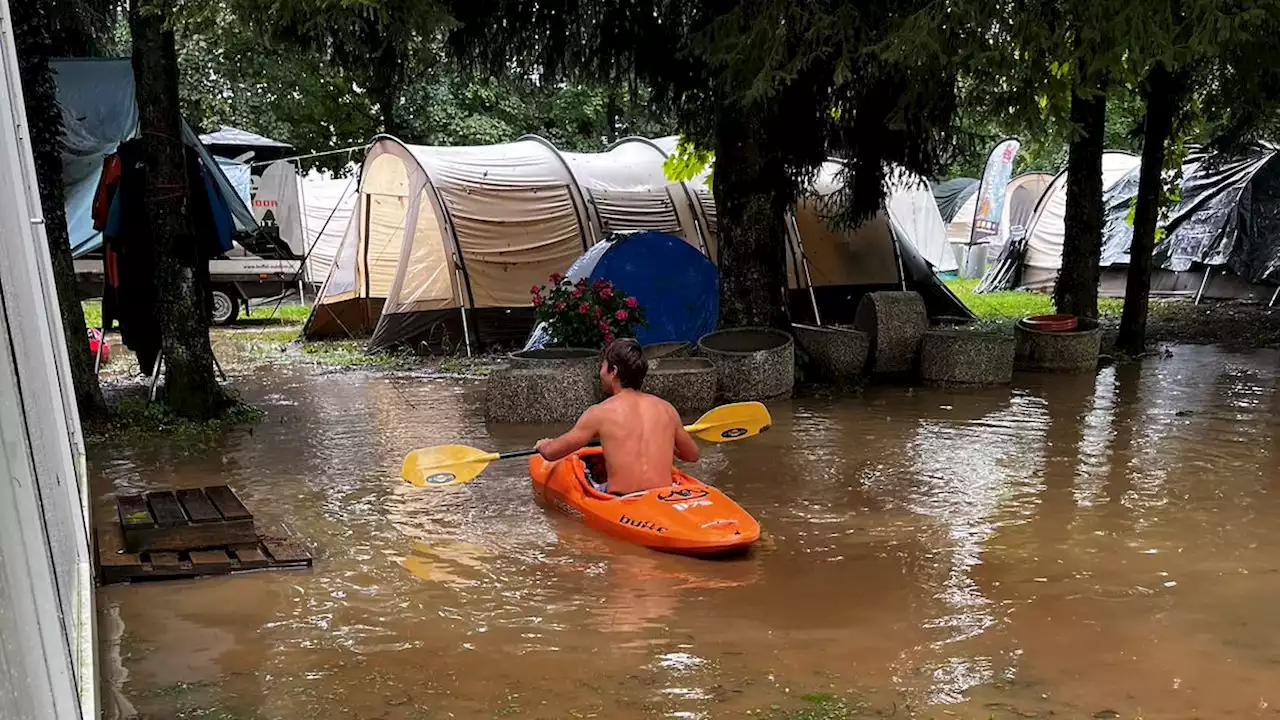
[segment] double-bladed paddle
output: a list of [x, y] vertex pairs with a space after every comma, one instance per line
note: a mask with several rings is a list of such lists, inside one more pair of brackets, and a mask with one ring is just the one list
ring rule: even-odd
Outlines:
[[[407, 455], [402, 466], [402, 477], [408, 482], [419, 487], [439, 488], [466, 483], [475, 478], [494, 461], [531, 456], [537, 452], [534, 448], [502, 453], [490, 452], [463, 445], [443, 445], [414, 450]], [[690, 434], [709, 442], [730, 442], [754, 436], [768, 429], [772, 421], [766, 407], [758, 402], [741, 402], [719, 406], [707, 412], [694, 423], [684, 427]]]

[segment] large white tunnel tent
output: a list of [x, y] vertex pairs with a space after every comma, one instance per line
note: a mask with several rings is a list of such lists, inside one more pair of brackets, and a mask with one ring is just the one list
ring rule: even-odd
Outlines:
[[[527, 136], [515, 142], [491, 146], [447, 147], [412, 146], [382, 135], [369, 145], [349, 221], [303, 334], [309, 338], [370, 336], [370, 350], [408, 342], [457, 347], [464, 342], [521, 344], [533, 324], [529, 288], [546, 283], [551, 273], [563, 273], [580, 254], [612, 233], [653, 230], [677, 235], [715, 260], [716, 232], [714, 198], [701, 177], [685, 183], [667, 181], [662, 166], [674, 139], [626, 138], [601, 153], [562, 153], [542, 138]], [[942, 257], [946, 248], [943, 223], [926, 183], [905, 183], [891, 194], [888, 211], [852, 233], [827, 231], [817, 202], [796, 212], [789, 263], [798, 257], [822, 265], [823, 273], [791, 272], [792, 288], [810, 308], [810, 284], [820, 305], [849, 301], [845, 285], [901, 286], [899, 254], [928, 269], [919, 251]], [[818, 175], [816, 186], [833, 190], [838, 165], [829, 162]], [[950, 296], [948, 314], [966, 311]], [[929, 268], [925, 281], [941, 287]], [[912, 248], [897, 254], [893, 241]]]

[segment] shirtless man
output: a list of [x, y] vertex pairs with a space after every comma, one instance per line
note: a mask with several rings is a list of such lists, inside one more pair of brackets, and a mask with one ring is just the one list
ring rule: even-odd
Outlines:
[[640, 390], [648, 368], [639, 345], [634, 339], [619, 339], [612, 342], [603, 353], [599, 378], [608, 399], [588, 409], [571, 430], [555, 439], [543, 439], [536, 444], [536, 450], [549, 462], [559, 460], [586, 446], [592, 439], [599, 436], [604, 452], [607, 474], [607, 493], [622, 495], [670, 485], [673, 456], [687, 462], [696, 462], [700, 454], [693, 439], [684, 429], [678, 414], [669, 402]]

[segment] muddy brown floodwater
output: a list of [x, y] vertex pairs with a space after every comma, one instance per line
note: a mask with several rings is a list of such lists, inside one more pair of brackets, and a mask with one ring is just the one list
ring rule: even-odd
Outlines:
[[724, 489], [760, 520], [766, 535], [751, 555], [731, 561], [690, 560], [621, 545], [536, 506], [521, 463], [497, 464], [473, 483], [443, 491], [418, 490], [397, 479], [401, 458], [413, 447], [454, 442], [501, 450], [527, 446], [552, 428], [485, 426], [482, 383], [268, 365], [235, 379], [246, 398], [269, 412], [262, 426], [194, 452], [165, 444], [102, 443], [90, 448], [97, 498], [116, 492], [230, 483], [262, 522], [285, 524], [316, 550], [314, 570], [102, 588], [100, 637], [110, 705], [156, 718], [717, 718], [797, 703], [808, 692], [854, 697], [875, 713], [908, 717], [1280, 718], [1280, 441], [1277, 353], [1234, 354], [1187, 346], [1167, 357], [1078, 377], [1020, 376], [1016, 389], [970, 391], [876, 388], [850, 399], [801, 399], [772, 406], [774, 429], [758, 439], [704, 448], [693, 474]]

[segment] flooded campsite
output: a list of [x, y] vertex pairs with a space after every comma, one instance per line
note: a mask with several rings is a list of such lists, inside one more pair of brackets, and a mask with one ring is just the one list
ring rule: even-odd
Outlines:
[[0, 0], [0, 720], [1280, 720], [1280, 0], [890, 0]]
[[556, 427], [485, 424], [482, 381], [413, 370], [343, 369], [250, 356], [232, 376], [247, 400], [267, 413], [255, 428], [197, 445], [158, 438], [96, 441], [90, 446], [92, 491], [100, 512], [111, 495], [228, 483], [264, 525], [285, 525], [315, 554], [313, 569], [102, 587], [99, 593], [103, 675], [117, 717], [332, 718], [530, 717], [715, 718], [811, 709], [815, 717], [1273, 717], [1280, 681], [1279, 625], [1271, 602], [1280, 590], [1278, 368], [1277, 352], [1232, 353], [1205, 346], [1179, 346], [1168, 354], [1079, 376], [1021, 375], [1013, 388], [952, 390], [883, 386], [846, 398], [804, 394], [770, 406], [774, 428], [741, 444], [709, 445], [691, 473], [730, 494], [762, 523], [763, 539], [745, 556], [711, 560], [674, 556], [619, 543], [534, 502], [524, 462], [497, 463], [472, 483], [435, 492], [399, 479], [400, 460], [414, 447], [454, 442], [496, 449], [524, 448]]

